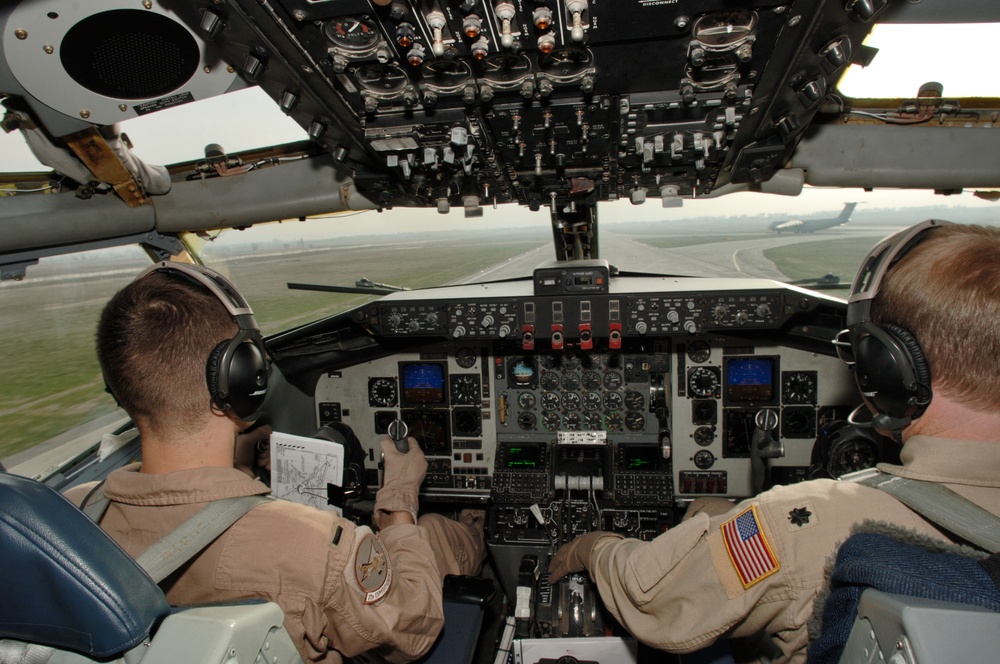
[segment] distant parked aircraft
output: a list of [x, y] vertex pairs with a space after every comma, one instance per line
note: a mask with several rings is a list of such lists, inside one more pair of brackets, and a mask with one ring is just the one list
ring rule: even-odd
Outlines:
[[848, 222], [858, 202], [847, 202], [838, 217], [801, 220], [797, 219], [774, 222], [769, 226], [769, 230], [780, 234], [784, 232], [803, 233], [812, 233], [816, 231], [844, 224]]

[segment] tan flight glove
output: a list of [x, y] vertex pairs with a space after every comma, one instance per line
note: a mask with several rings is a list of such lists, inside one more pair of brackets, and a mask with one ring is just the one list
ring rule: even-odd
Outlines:
[[569, 573], [577, 572], [589, 569], [594, 548], [598, 541], [605, 538], [624, 539], [619, 534], [603, 531], [592, 531], [576, 538], [561, 547], [553, 556], [548, 564], [549, 582], [553, 584]]
[[377, 493], [374, 507], [373, 522], [380, 529], [390, 513], [403, 511], [412, 515], [415, 525], [419, 506], [418, 501], [419, 488], [424, 480], [428, 465], [423, 452], [414, 437], [408, 437], [409, 451], [405, 454], [398, 451], [393, 441], [387, 436], [380, 441], [384, 464], [383, 477], [383, 486]]

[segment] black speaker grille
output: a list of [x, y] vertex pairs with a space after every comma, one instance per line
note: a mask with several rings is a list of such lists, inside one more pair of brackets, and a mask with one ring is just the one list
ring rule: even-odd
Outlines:
[[60, 56], [65, 70], [77, 83], [91, 91], [110, 98], [131, 100], [159, 98], [177, 91], [195, 74], [200, 63], [200, 52], [194, 37], [179, 24], [165, 16], [149, 11], [123, 9], [94, 14], [80, 21], [67, 32], [60, 47]]

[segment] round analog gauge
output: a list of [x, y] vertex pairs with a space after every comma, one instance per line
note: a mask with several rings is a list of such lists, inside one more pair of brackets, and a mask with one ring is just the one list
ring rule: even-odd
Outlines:
[[705, 398], [710, 397], [716, 394], [720, 387], [720, 379], [717, 369], [708, 367], [697, 367], [690, 371], [688, 379], [688, 390], [691, 395], [695, 397]]
[[782, 383], [782, 399], [785, 404], [815, 404], [817, 397], [817, 373], [812, 371], [797, 371], [784, 373]]
[[604, 404], [606, 409], [610, 411], [616, 411], [621, 410], [624, 401], [622, 395], [618, 392], [608, 392], [604, 398]]
[[549, 370], [557, 368], [560, 365], [556, 357], [551, 355], [544, 355], [539, 357], [539, 363], [542, 368]]
[[713, 466], [716, 460], [714, 454], [708, 450], [700, 450], [693, 456], [693, 461], [696, 467], [703, 470], [707, 469]]
[[561, 383], [562, 387], [567, 390], [574, 390], [579, 389], [581, 382], [580, 374], [574, 371], [570, 371], [562, 374]]
[[437, 92], [450, 92], [460, 89], [472, 76], [471, 68], [467, 63], [461, 60], [442, 60], [425, 61], [421, 67], [423, 82], [426, 87]]
[[603, 383], [606, 389], [611, 390], [615, 390], [620, 388], [623, 381], [622, 376], [620, 373], [613, 371], [608, 371], [604, 376]]
[[695, 442], [700, 446], [705, 447], [711, 444], [715, 439], [715, 428], [710, 426], [700, 426], [694, 432], [693, 437]]
[[559, 82], [570, 82], [578, 79], [591, 70], [593, 66], [593, 57], [589, 50], [574, 45], [555, 49], [548, 54], [539, 56], [539, 69], [552, 79]]
[[543, 392], [541, 399], [541, 405], [544, 410], [554, 410], [559, 408], [560, 404], [560, 399], [559, 394], [552, 392]]
[[628, 412], [625, 417], [625, 425], [628, 430], [635, 432], [642, 431], [645, 427], [645, 418], [643, 414], [638, 412]]
[[481, 78], [496, 87], [509, 88], [518, 86], [531, 74], [532, 66], [530, 61], [524, 54], [509, 54], [505, 53], [491, 56], [480, 62]]
[[781, 436], [788, 438], [815, 438], [815, 411], [810, 406], [794, 406], [783, 409], [781, 413]]
[[601, 408], [603, 401], [601, 395], [595, 392], [587, 392], [582, 399], [587, 410], [595, 411]]
[[559, 413], [555, 412], [547, 412], [543, 414], [543, 427], [549, 431], [555, 431], [559, 428], [561, 421]]
[[691, 362], [700, 364], [706, 362], [710, 359], [711, 349], [707, 342], [699, 340], [693, 342], [688, 346], [687, 355]]
[[378, 377], [374, 378], [370, 378], [368, 384], [368, 393], [369, 405], [373, 407], [392, 407], [396, 405], [398, 396], [397, 385], [395, 379], [386, 377]]
[[633, 390], [628, 390], [625, 394], [624, 400], [626, 408], [631, 411], [643, 411], [645, 404], [645, 400], [642, 394]]
[[390, 64], [373, 63], [364, 65], [358, 68], [355, 75], [360, 87], [371, 93], [379, 95], [391, 95], [402, 91], [407, 85], [409, 81], [404, 71], [398, 67]]
[[471, 405], [479, 403], [481, 399], [480, 379], [478, 375], [472, 374], [457, 374], [450, 377], [451, 385], [451, 396], [453, 404], [460, 404]]
[[558, 373], [553, 371], [545, 371], [541, 373], [540, 382], [542, 389], [551, 390], [558, 388], [560, 382]]
[[575, 431], [579, 431], [581, 426], [581, 418], [579, 414], [573, 413], [566, 415], [563, 421], [563, 426], [566, 430]]
[[581, 404], [581, 398], [578, 392], [568, 392], [563, 395], [561, 403], [563, 408], [566, 410], [578, 410]]
[[336, 49], [356, 54], [373, 50], [380, 40], [379, 32], [373, 21], [364, 17], [342, 17], [326, 22], [323, 27], [324, 34]]
[[465, 369], [471, 368], [476, 365], [477, 356], [476, 352], [473, 348], [467, 347], [462, 347], [457, 350], [455, 354], [455, 361], [458, 366]]
[[602, 383], [602, 378], [599, 372], [591, 370], [583, 372], [582, 382], [584, 389], [593, 390], [599, 388]]
[[615, 412], [607, 414], [604, 418], [604, 428], [610, 432], [618, 432], [622, 431], [623, 421], [621, 414]]
[[588, 431], [597, 431], [603, 429], [603, 418], [601, 413], [596, 410], [591, 410], [585, 414], [585, 420]]
[[534, 407], [536, 400], [534, 394], [529, 392], [523, 392], [518, 395], [517, 401], [521, 409], [528, 410]]
[[535, 415], [530, 412], [520, 412], [517, 418], [517, 422], [520, 429], [527, 431], [531, 431], [535, 429], [537, 421]]
[[567, 370], [572, 369], [578, 369], [581, 365], [581, 360], [577, 355], [573, 354], [565, 354], [562, 359], [562, 368]]
[[453, 418], [454, 434], [457, 436], [476, 436], [480, 435], [482, 427], [482, 411], [478, 408], [473, 408], [464, 407], [460, 408], [455, 408], [453, 412]]

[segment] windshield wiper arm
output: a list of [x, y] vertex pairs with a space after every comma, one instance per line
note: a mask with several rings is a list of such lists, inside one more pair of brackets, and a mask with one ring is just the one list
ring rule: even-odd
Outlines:
[[316, 284], [308, 284], [287, 282], [287, 288], [297, 290], [304, 290], [326, 292], [361, 294], [386, 295], [396, 292], [408, 290], [408, 288], [375, 282], [365, 278], [361, 278], [356, 283], [354, 287], [348, 286], [335, 286]]

